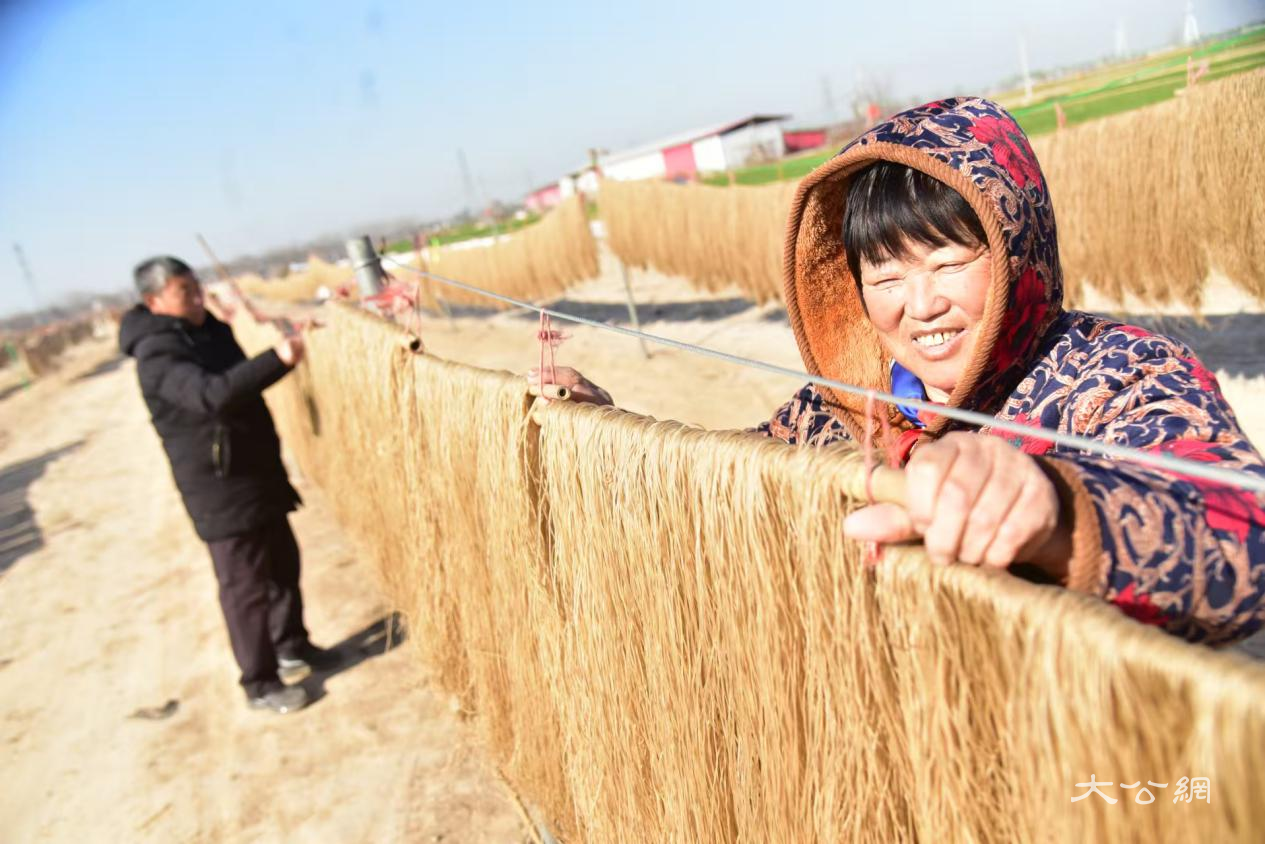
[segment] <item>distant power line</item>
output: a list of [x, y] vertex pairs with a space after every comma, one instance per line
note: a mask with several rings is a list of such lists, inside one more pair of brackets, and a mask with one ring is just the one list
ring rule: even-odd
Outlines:
[[14, 251], [19, 268], [30, 291], [33, 304], [36, 308], [41, 308], [42, 301], [34, 278], [21, 245], [15, 242], [13, 245]]

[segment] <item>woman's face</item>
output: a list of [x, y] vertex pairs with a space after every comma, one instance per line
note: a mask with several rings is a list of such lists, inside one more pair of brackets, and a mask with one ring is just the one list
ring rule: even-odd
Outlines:
[[861, 289], [868, 315], [889, 355], [921, 380], [931, 400], [946, 402], [972, 353], [991, 281], [989, 253], [985, 245], [965, 246], [951, 243], [941, 248], [918, 243], [908, 243], [908, 259], [892, 258], [877, 264], [861, 263]]

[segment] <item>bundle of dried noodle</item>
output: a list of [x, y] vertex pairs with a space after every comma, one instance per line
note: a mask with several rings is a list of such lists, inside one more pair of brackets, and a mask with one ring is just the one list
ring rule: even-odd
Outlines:
[[[863, 487], [861, 461], [850, 451], [797, 449], [740, 432], [708, 432], [606, 409], [553, 403], [537, 428], [529, 419], [522, 379], [407, 353], [399, 328], [336, 305], [299, 374], [268, 393], [285, 439], [366, 550], [434, 676], [476, 714], [493, 760], [566, 840], [812, 841], [993, 840], [1251, 840], [1265, 824], [1265, 779], [1255, 757], [1265, 738], [1265, 670], [1242, 657], [1186, 645], [1091, 598], [965, 567], [933, 568], [917, 548], [888, 548], [876, 572], [862, 566], [862, 549], [842, 538], [840, 524]], [[1182, 776], [1210, 778], [1211, 802], [1172, 801]], [[1146, 806], [1120, 784], [1168, 782]], [[1080, 797], [1092, 773], [1118, 803]], [[245, 317], [239, 331], [259, 348], [268, 333]]]

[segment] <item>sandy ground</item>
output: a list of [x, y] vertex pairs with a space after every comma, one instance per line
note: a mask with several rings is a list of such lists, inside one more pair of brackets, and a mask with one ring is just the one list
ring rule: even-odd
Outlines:
[[[313, 637], [348, 654], [349, 668], [306, 681], [323, 698], [305, 712], [283, 717], [248, 711], [241, 700], [206, 553], [188, 523], [137, 391], [132, 364], [113, 360], [107, 343], [75, 349], [62, 373], [24, 390], [9, 372], [0, 372], [0, 738], [5, 777], [0, 793], [0, 840], [246, 841], [523, 841], [527, 835], [505, 790], [485, 765], [469, 728], [454, 716], [449, 698], [424, 685], [408, 645], [385, 652], [384, 609], [353, 549], [333, 524], [317, 490], [300, 485], [309, 505], [293, 518], [305, 555], [304, 589]], [[560, 326], [570, 337], [558, 350], [558, 364], [578, 367], [629, 410], [712, 428], [753, 427], [796, 390], [801, 382], [655, 346], [646, 359], [637, 341], [586, 327]], [[632, 278], [645, 331], [799, 369], [800, 358], [780, 307], [755, 308], [732, 291], [703, 296], [677, 279], [634, 270]], [[1183, 337], [1216, 371], [1247, 432], [1260, 445], [1265, 438], [1265, 315], [1228, 297], [1206, 302], [1204, 322], [1180, 313], [1134, 319]], [[468, 363], [522, 372], [539, 360], [533, 315], [462, 310], [453, 320], [426, 318], [422, 331], [429, 352]], [[556, 308], [623, 325], [628, 320], [621, 279], [609, 260], [602, 277], [571, 292]]]
[[307, 678], [308, 690], [324, 696], [307, 710], [286, 717], [248, 710], [238, 687], [208, 556], [193, 532], [138, 393], [132, 363], [115, 361], [109, 343], [76, 349], [62, 374], [24, 390], [0, 386], [0, 473], [0, 759], [0, 841], [522, 842], [527, 834], [505, 789], [482, 761], [468, 726], [458, 721], [447, 698], [422, 684], [408, 644], [386, 651], [384, 608], [353, 550], [336, 529], [316, 489], [300, 487], [309, 504], [292, 519], [304, 551], [304, 585], [308, 624], [318, 644], [341, 647], [349, 666], [333, 674]]

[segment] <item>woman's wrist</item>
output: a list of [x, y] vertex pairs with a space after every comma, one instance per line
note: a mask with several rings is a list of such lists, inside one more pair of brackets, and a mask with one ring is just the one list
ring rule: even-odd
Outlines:
[[1054, 581], [1062, 585], [1068, 585], [1070, 562], [1075, 549], [1073, 540], [1075, 521], [1074, 502], [1070, 491], [1056, 466], [1046, 458], [1034, 457], [1035, 461], [1053, 490], [1058, 509], [1055, 525], [1049, 536], [1035, 548], [1028, 562], [1038, 568]]
[[1050, 537], [1037, 548], [1027, 561], [1041, 570], [1052, 580], [1062, 585], [1067, 585], [1069, 570], [1069, 562], [1072, 555], [1072, 533], [1070, 527], [1070, 520], [1060, 507], [1059, 520]]

